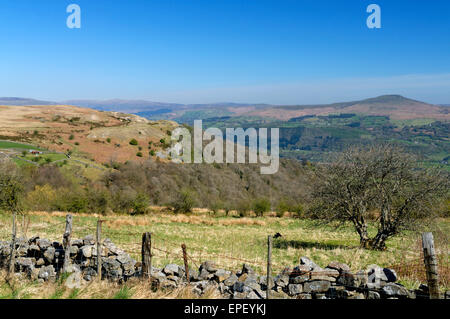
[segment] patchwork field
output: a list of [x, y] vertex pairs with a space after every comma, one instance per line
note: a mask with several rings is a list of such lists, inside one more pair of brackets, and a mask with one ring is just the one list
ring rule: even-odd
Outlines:
[[[387, 251], [373, 251], [358, 248], [358, 237], [351, 227], [336, 228], [332, 225], [318, 225], [312, 220], [288, 218], [280, 218], [268, 216], [256, 218], [217, 217], [211, 216], [205, 211], [198, 211], [191, 215], [172, 215], [154, 207], [154, 213], [143, 216], [100, 216], [84, 214], [74, 215], [74, 229], [73, 238], [81, 238], [89, 234], [95, 234], [96, 224], [99, 217], [103, 220], [102, 238], [109, 238], [120, 247], [130, 253], [135, 260], [140, 260], [142, 232], [152, 232], [153, 262], [154, 266], [161, 266], [171, 263], [183, 264], [181, 252], [181, 244], [186, 243], [190, 266], [197, 268], [201, 261], [213, 260], [221, 267], [231, 270], [239, 270], [243, 263], [251, 264], [259, 273], [264, 274], [266, 265], [267, 236], [279, 233], [283, 236], [274, 240], [272, 264], [276, 274], [286, 266], [292, 267], [298, 263], [299, 257], [308, 256], [324, 268], [330, 261], [340, 261], [348, 264], [353, 272], [373, 264], [396, 269], [399, 275], [401, 283], [410, 288], [417, 288], [420, 283], [426, 281], [421, 252], [420, 232], [410, 232], [388, 242]], [[65, 213], [53, 213], [35, 212], [18, 218], [19, 225], [18, 230], [19, 236], [38, 236], [55, 240], [61, 240], [64, 229]], [[441, 219], [438, 224], [428, 229], [434, 233], [436, 248], [438, 252], [441, 271], [441, 288], [446, 290], [450, 289], [449, 274], [449, 243], [450, 219]], [[6, 240], [10, 237], [11, 218], [3, 212], [0, 216], [0, 240]], [[116, 292], [123, 288], [117, 287]]]

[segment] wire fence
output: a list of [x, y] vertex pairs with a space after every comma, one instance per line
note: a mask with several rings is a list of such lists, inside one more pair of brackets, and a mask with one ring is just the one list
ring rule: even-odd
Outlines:
[[[418, 252], [418, 257], [398, 263], [389, 265], [388, 267], [395, 270], [400, 278], [412, 278], [417, 281], [424, 283], [427, 282], [426, 270], [424, 272], [424, 255], [420, 238], [419, 237], [414, 246], [410, 248]], [[438, 247], [436, 255], [437, 261], [440, 285], [444, 287], [450, 287], [450, 261], [448, 235], [438, 227], [435, 236], [436, 247]]]
[[[208, 260], [214, 262], [217, 268], [229, 270], [236, 270], [246, 264], [260, 270], [265, 274], [267, 267], [267, 254], [261, 254], [252, 258], [245, 258], [234, 251], [228, 252], [211, 252], [194, 245], [187, 247], [187, 252], [183, 253], [182, 247], [183, 241], [170, 239], [160, 233], [151, 232], [151, 252], [154, 266], [163, 266], [170, 263], [182, 265], [186, 259], [190, 267], [198, 268], [201, 263]], [[38, 236], [61, 243], [66, 221], [64, 214], [56, 217], [43, 214], [38, 216], [33, 216], [33, 220], [27, 215], [18, 215], [16, 219], [16, 251], [26, 247], [29, 237]], [[115, 229], [102, 222], [101, 237], [103, 244], [107, 238], [112, 240], [115, 246], [139, 262], [142, 256], [142, 232], [119, 229]], [[393, 264], [387, 267], [395, 270], [399, 278], [411, 278], [422, 283], [427, 283], [427, 277], [424, 265], [424, 259], [420, 237], [413, 248], [419, 252], [419, 257]], [[450, 287], [450, 265], [448, 245], [448, 234], [438, 229], [436, 236], [439, 248], [437, 254], [440, 285], [446, 287]], [[89, 225], [83, 217], [73, 216], [72, 239], [82, 239], [89, 235], [93, 235], [92, 239], [95, 241], [97, 228], [96, 224]], [[271, 266], [273, 276], [287, 271], [291, 276], [309, 276], [316, 275], [315, 271], [306, 271], [284, 266], [273, 259]], [[0, 241], [10, 242], [12, 238], [12, 223], [1, 223], [0, 228]], [[357, 277], [358, 273], [346, 272], [339, 276]], [[56, 264], [56, 273], [60, 272], [63, 265], [63, 260]], [[352, 286], [351, 281], [347, 281], [346, 285], [351, 288], [365, 290], [359, 286]], [[56, 248], [62, 256], [65, 248], [61, 246]], [[321, 276], [333, 275], [325, 272], [320, 272]]]

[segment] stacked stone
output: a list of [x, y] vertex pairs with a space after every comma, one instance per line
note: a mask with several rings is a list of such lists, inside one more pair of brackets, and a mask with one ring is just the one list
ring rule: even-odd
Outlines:
[[[51, 281], [55, 281], [58, 274], [62, 271], [64, 260], [65, 251], [61, 243], [38, 237], [33, 237], [28, 240], [24, 239], [16, 239], [16, 247], [15, 270], [20, 276], [25, 275], [29, 278], [38, 282]], [[72, 240], [70, 250], [71, 266], [67, 271], [70, 275], [67, 280], [69, 286], [77, 287], [81, 285], [81, 280], [89, 281], [97, 276], [97, 247], [93, 235], [89, 235], [82, 239], [76, 239]], [[105, 239], [102, 245], [101, 253], [102, 269], [102, 277], [115, 281], [126, 281], [127, 279], [136, 275], [138, 270], [136, 266], [137, 262], [122, 250], [116, 247], [109, 239]], [[0, 242], [0, 267], [7, 267], [11, 249], [11, 242]]]
[[[348, 265], [336, 262], [330, 263], [326, 268], [322, 268], [306, 257], [301, 257], [299, 265], [292, 269], [286, 268], [278, 275], [270, 279], [271, 298], [296, 299], [372, 299], [389, 298], [393, 299], [406, 298], [416, 298], [416, 293], [408, 290], [396, 282], [397, 276], [394, 270], [373, 265], [369, 266], [366, 270], [360, 271], [355, 274], [351, 273]], [[212, 262], [203, 262], [198, 270], [189, 270], [190, 284], [188, 284], [183, 267], [173, 264], [168, 265], [162, 269], [152, 268], [152, 275], [161, 289], [174, 289], [189, 285], [195, 294], [202, 295], [209, 289], [216, 290], [223, 298], [240, 299], [266, 299], [267, 283], [266, 276], [258, 276], [249, 265], [244, 264], [242, 270], [235, 272], [217, 268]]]
[[414, 298], [415, 295], [399, 284], [396, 284], [397, 276], [394, 270], [380, 267], [376, 265], [371, 265], [365, 270], [358, 271], [357, 273], [351, 273], [348, 265], [336, 262], [331, 262], [326, 268], [322, 268], [306, 257], [301, 257], [299, 265], [292, 270], [287, 268], [274, 278], [274, 290], [282, 296], [284, 293], [291, 297], [299, 299], [369, 299], [392, 298]]
[[[411, 292], [397, 282], [397, 275], [394, 270], [373, 265], [368, 266], [367, 269], [352, 273], [348, 265], [333, 261], [323, 269], [307, 257], [301, 257], [298, 265], [293, 268], [286, 268], [274, 277], [269, 278], [271, 293], [271, 298], [302, 299], [372, 299], [429, 298], [428, 288], [423, 285], [417, 290]], [[234, 272], [219, 268], [213, 262], [207, 261], [202, 263], [198, 269], [189, 269], [189, 280], [187, 279], [184, 267], [174, 264], [169, 264], [162, 268], [152, 268], [151, 275], [154, 289], [172, 290], [182, 288], [190, 289], [194, 295], [203, 296], [207, 291], [228, 299], [266, 299], [267, 285], [266, 276], [259, 276], [249, 265], [244, 264], [241, 270]], [[15, 270], [18, 276], [24, 276], [40, 282], [55, 281], [62, 270], [65, 253], [61, 243], [37, 237], [16, 240], [16, 248]], [[92, 281], [97, 275], [97, 247], [93, 235], [72, 240], [70, 250], [71, 266], [66, 270], [69, 274], [65, 281], [65, 285], [70, 288], [80, 287], [83, 281]], [[115, 282], [122, 282], [141, 274], [141, 266], [125, 252], [112, 243], [109, 239], [105, 239], [101, 247], [102, 277]], [[11, 242], [0, 242], [0, 267], [8, 267], [11, 246]], [[444, 298], [450, 298], [448, 291]]]

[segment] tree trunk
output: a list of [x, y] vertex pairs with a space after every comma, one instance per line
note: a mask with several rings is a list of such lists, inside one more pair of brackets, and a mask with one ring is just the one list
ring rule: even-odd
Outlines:
[[386, 247], [385, 243], [388, 237], [388, 236], [385, 232], [381, 231], [378, 231], [377, 235], [371, 240], [370, 241], [370, 248], [376, 250], [385, 250], [386, 248]]
[[367, 226], [364, 221], [356, 221], [355, 219], [354, 224], [356, 229], [360, 237], [360, 246], [366, 248], [369, 240], [367, 229]]
[[389, 222], [389, 214], [390, 210], [389, 205], [385, 203], [381, 209], [380, 224], [376, 235], [370, 242], [370, 248], [376, 250], [385, 250], [386, 246], [385, 243], [389, 236], [395, 233], [395, 228], [392, 227]]
[[360, 247], [363, 248], [369, 248], [370, 246], [370, 240], [367, 236], [367, 233], [365, 236], [361, 236], [360, 234]]

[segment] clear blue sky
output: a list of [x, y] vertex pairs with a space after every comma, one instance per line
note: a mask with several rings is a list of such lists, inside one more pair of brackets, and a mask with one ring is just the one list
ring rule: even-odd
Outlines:
[[[206, 103], [222, 101], [280, 103], [321, 103], [360, 98], [384, 94], [397, 93], [434, 103], [450, 103], [450, 1], [388, 0], [309, 1], [291, 0], [127, 0], [0, 0], [0, 96], [18, 96], [53, 100], [122, 98], [187, 103]], [[72, 3], [79, 4], [82, 10], [82, 28], [78, 30], [66, 28], [66, 6]], [[371, 2], [381, 6], [382, 29], [368, 29], [366, 25], [366, 8]]]

